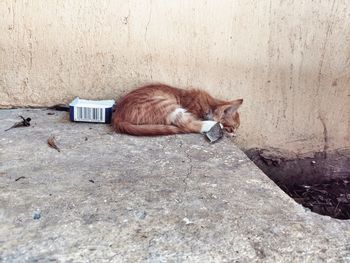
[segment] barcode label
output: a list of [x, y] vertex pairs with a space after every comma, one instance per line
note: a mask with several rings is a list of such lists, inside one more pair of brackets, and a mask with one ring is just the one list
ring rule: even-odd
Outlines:
[[105, 122], [105, 109], [103, 108], [98, 108], [80, 107], [74, 107], [74, 120], [77, 121], [97, 122]]

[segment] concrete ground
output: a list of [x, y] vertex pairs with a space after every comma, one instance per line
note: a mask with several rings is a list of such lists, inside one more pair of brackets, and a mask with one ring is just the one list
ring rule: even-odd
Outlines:
[[[0, 262], [350, 262], [350, 223], [314, 214], [296, 203], [286, 195], [266, 176], [228, 138], [210, 146], [200, 134], [149, 138], [143, 138], [114, 134], [108, 125], [69, 123], [67, 113], [40, 109], [36, 110], [0, 110]], [[32, 126], [3, 131], [18, 120], [18, 115], [32, 118]], [[61, 153], [47, 146], [47, 140], [51, 134], [55, 136]]]

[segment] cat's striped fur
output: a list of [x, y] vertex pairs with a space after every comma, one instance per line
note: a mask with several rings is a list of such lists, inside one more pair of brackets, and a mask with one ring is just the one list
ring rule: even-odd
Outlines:
[[215, 99], [206, 92], [202, 90], [196, 89], [187, 90], [176, 88], [161, 84], [154, 84], [141, 87], [132, 91], [120, 99], [117, 104], [116, 110], [113, 115], [112, 125], [117, 132], [141, 136], [147, 136], [166, 135], [184, 133], [201, 133], [209, 131], [211, 127], [219, 121], [228, 133], [234, 133], [240, 123], [239, 115], [237, 111], [238, 107], [242, 104], [243, 100], [241, 99], [230, 101], [226, 101]]

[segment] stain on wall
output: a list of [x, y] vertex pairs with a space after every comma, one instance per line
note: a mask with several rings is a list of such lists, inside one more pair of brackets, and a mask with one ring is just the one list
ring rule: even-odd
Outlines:
[[181, 87], [193, 86], [202, 88], [223, 99], [244, 97], [245, 101], [241, 110], [242, 124], [237, 142], [244, 147], [276, 147], [300, 153], [346, 148], [350, 147], [350, 4], [344, 0], [334, 1], [325, 0], [313, 1], [303, 0], [277, 1], [257, 0], [217, 1], [186, 0], [172, 1], [153, 0], [147, 1], [124, 0], [112, 1], [47, 1], [5, 0], [0, 2], [0, 107], [19, 106], [46, 106], [69, 101], [76, 96], [93, 99], [116, 98], [140, 84], [152, 82], [161, 82]]

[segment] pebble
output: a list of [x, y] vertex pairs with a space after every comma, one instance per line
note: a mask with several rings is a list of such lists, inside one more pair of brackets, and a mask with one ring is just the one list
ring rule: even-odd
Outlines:
[[147, 212], [145, 211], [137, 211], [135, 214], [138, 218], [143, 220], [144, 219], [146, 218], [147, 214]]
[[193, 222], [186, 217], [181, 220], [187, 225], [192, 224], [195, 224]]
[[39, 220], [41, 217], [41, 212], [39, 209], [35, 211], [33, 215], [33, 219], [35, 220]]

